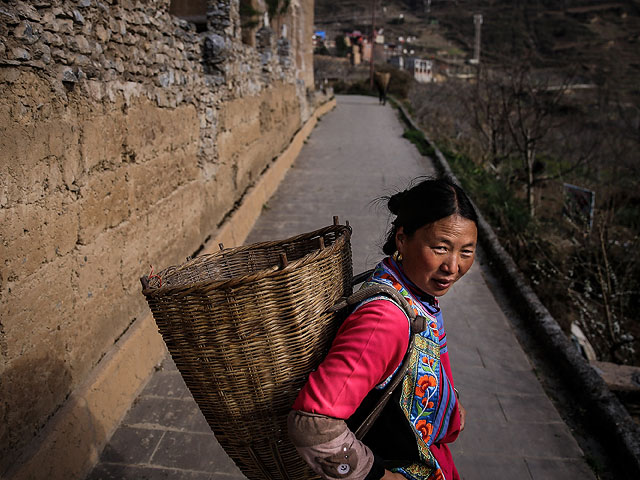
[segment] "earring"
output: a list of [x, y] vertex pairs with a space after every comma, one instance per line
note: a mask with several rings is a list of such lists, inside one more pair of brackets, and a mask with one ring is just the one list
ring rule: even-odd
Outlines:
[[400, 253], [396, 250], [393, 255], [393, 260], [397, 262], [401, 262], [403, 258], [401, 253]]

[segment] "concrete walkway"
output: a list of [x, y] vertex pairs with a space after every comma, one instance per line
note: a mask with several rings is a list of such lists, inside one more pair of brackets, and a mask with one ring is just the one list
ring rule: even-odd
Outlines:
[[[595, 479], [578, 445], [538, 382], [531, 364], [515, 338], [512, 328], [494, 299], [483, 278], [481, 257], [471, 270], [442, 300], [454, 379], [468, 413], [466, 429], [453, 446], [454, 458], [464, 480], [495, 479], [526, 480]], [[337, 108], [325, 116], [312, 134], [295, 164], [274, 196], [266, 206], [246, 243], [278, 239], [329, 225], [334, 214], [353, 225], [354, 274], [370, 268], [379, 261], [387, 220], [385, 202], [371, 203], [375, 199], [402, 189], [416, 176], [434, 173], [433, 165], [402, 137], [403, 128], [392, 108], [379, 106], [376, 99], [368, 97], [339, 97]], [[167, 358], [151, 379], [112, 438], [88, 480], [109, 479], [198, 479], [232, 480], [244, 478], [217, 443], [171, 360]]]

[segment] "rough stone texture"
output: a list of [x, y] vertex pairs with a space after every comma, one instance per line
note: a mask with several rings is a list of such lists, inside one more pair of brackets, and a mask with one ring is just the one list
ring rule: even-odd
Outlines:
[[591, 365], [605, 381], [608, 386], [612, 391], [625, 392], [632, 394], [636, 396], [640, 396], [640, 367], [628, 365], [620, 365], [609, 362], [593, 361]]
[[[289, 49], [274, 50], [267, 62], [256, 49], [242, 43], [237, 0], [209, 1], [209, 31], [198, 33], [193, 25], [168, 13], [171, 1], [59, 0], [31, 2], [11, 0], [0, 6], [0, 213], [0, 476], [77, 386], [85, 382], [98, 362], [146, 309], [137, 280], [153, 264], [156, 269], [180, 262], [201, 246], [287, 144], [311, 113], [313, 99], [306, 90], [313, 86], [311, 47], [313, 1], [292, 1], [290, 13], [279, 19], [293, 36]], [[207, 55], [205, 38], [215, 38]]]

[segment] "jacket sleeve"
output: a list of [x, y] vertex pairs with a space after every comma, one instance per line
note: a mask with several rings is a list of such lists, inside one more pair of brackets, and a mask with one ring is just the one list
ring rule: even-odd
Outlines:
[[384, 474], [384, 468], [380, 460], [374, 456], [370, 449], [357, 439], [354, 433], [349, 430], [344, 420], [294, 410], [290, 412], [288, 419], [288, 427], [289, 435], [299, 454], [312, 469], [323, 478], [329, 480], [341, 479], [356, 480], [379, 480]]
[[289, 417], [289, 436], [300, 454], [316, 473], [326, 479], [377, 480], [385, 474], [381, 459], [377, 459], [368, 447], [361, 443], [348, 428], [345, 422], [356, 410], [369, 392], [395, 371], [403, 358], [409, 343], [409, 323], [403, 311], [389, 300], [374, 300], [360, 307], [346, 319], [339, 331], [327, 356], [315, 372], [311, 373], [309, 379], [297, 398]]

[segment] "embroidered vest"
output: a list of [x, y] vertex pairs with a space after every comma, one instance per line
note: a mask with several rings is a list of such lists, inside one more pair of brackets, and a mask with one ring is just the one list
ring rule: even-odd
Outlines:
[[[407, 301], [416, 314], [421, 315], [427, 319], [429, 328], [416, 335], [414, 347], [409, 357], [409, 368], [403, 380], [391, 399], [404, 415], [404, 419], [411, 428], [401, 430], [412, 432], [419, 457], [409, 465], [395, 466], [392, 470], [401, 472], [409, 478], [417, 480], [444, 479], [443, 474], [435, 458], [429, 449], [430, 445], [443, 437], [448, 429], [450, 416], [456, 403], [452, 386], [440, 361], [440, 348], [437, 318], [403, 284], [396, 273], [384, 262], [380, 262], [374, 271], [372, 278], [363, 284], [363, 288], [374, 283], [383, 283], [396, 289]], [[393, 374], [376, 387], [379, 392], [386, 387], [400, 367], [400, 364]], [[379, 298], [391, 301], [388, 297], [375, 297], [365, 301], [361, 305]]]

